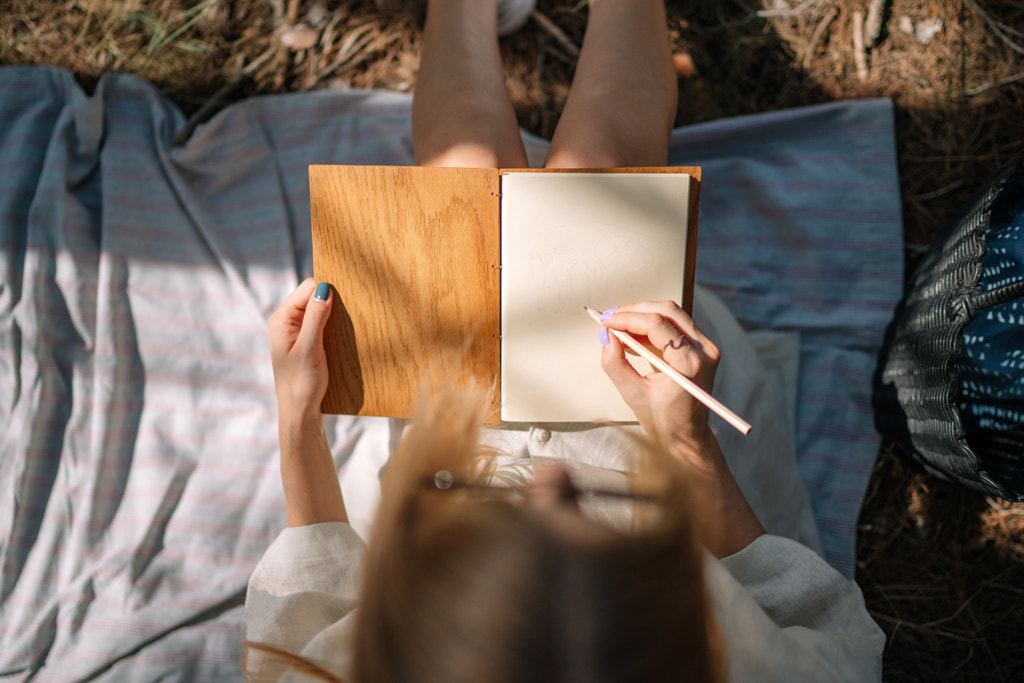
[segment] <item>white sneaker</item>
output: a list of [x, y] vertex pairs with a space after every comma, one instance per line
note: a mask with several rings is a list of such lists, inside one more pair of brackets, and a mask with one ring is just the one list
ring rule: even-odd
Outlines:
[[522, 27], [528, 20], [536, 4], [536, 0], [498, 0], [498, 17], [497, 21], [498, 35], [502, 37], [510, 35]]

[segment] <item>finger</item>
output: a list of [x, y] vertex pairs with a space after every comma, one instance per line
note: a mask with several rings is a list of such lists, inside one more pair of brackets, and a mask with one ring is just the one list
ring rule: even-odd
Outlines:
[[316, 285], [314, 289], [307, 297], [304, 307], [304, 314], [300, 331], [294, 347], [303, 352], [308, 352], [323, 348], [323, 332], [331, 311], [333, 300], [331, 287], [325, 281]]
[[672, 342], [677, 348], [685, 342], [685, 337], [672, 321], [659, 313], [648, 312], [625, 311], [621, 309], [615, 315], [604, 323], [607, 327], [629, 333], [639, 341], [660, 353], [668, 342]]
[[690, 315], [685, 312], [680, 306], [673, 301], [649, 301], [630, 304], [620, 307], [619, 311], [646, 313], [654, 313], [660, 315], [671, 322], [680, 332], [699, 344], [703, 344], [709, 340], [695, 323]]
[[606, 374], [627, 403], [631, 405], [642, 396], [644, 385], [644, 379], [626, 359], [624, 345], [612, 333], [609, 337], [608, 344], [602, 349], [601, 364]]
[[[650, 339], [640, 340], [659, 353], [669, 361], [670, 357], [680, 359], [680, 351], [684, 356], [688, 351], [687, 345], [696, 350], [701, 357], [716, 363], [720, 357], [720, 352], [716, 344], [702, 332], [689, 315], [671, 300], [661, 302], [643, 302], [624, 306], [619, 309], [623, 314], [660, 316], [667, 324], [651, 327]], [[633, 323], [637, 325], [643, 324], [636, 319]], [[610, 327], [619, 323], [613, 322]], [[640, 332], [632, 332], [636, 336]], [[669, 352], [669, 357], [664, 356]]]
[[[620, 309], [613, 318], [605, 323], [611, 328], [619, 328], [637, 338], [643, 340], [648, 348], [652, 348], [664, 361], [687, 377], [696, 378], [705, 366], [714, 367], [718, 355], [709, 355], [704, 352], [706, 348], [717, 354], [717, 349], [706, 337], [703, 341], [693, 340], [679, 330], [673, 322], [660, 313], [644, 312]], [[666, 313], [670, 311], [664, 307], [658, 308]]]

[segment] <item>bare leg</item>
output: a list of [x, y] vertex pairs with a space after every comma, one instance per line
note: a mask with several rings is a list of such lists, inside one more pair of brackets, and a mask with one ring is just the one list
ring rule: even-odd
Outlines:
[[508, 168], [525, 167], [527, 162], [515, 115], [503, 76], [497, 36], [496, 0], [429, 0], [423, 51], [415, 90], [412, 115], [413, 143], [417, 165]]
[[573, 83], [545, 163], [545, 167], [588, 168], [638, 166], [664, 166], [667, 162], [667, 149], [677, 104], [677, 83], [671, 57], [663, 0], [590, 0], [588, 24]]

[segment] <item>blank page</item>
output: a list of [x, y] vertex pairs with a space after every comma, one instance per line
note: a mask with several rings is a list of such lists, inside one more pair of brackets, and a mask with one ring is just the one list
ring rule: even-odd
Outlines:
[[[584, 305], [598, 310], [642, 300], [682, 300], [688, 233], [690, 178], [686, 173], [512, 173], [502, 175], [501, 196], [501, 338], [501, 418], [506, 421], [546, 422], [635, 421], [635, 417], [600, 367], [599, 328], [584, 310]], [[634, 364], [643, 373], [651, 371], [645, 362], [636, 358]]]

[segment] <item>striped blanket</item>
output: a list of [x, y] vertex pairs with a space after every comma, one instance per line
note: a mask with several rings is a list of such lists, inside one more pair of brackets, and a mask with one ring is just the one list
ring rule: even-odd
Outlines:
[[[0, 678], [19, 680], [237, 680], [244, 619], [242, 601], [249, 573], [285, 521], [277, 460], [275, 405], [266, 334], [266, 319], [297, 282], [312, 273], [306, 165], [313, 163], [411, 164], [410, 97], [384, 92], [321, 92], [253, 99], [225, 109], [177, 148], [171, 144], [186, 119], [162, 94], [138, 79], [111, 74], [87, 95], [66, 71], [12, 67], [0, 69], [0, 527]], [[877, 451], [869, 397], [876, 352], [902, 285], [901, 225], [891, 103], [874, 99], [745, 117], [679, 129], [672, 137], [671, 163], [704, 166], [697, 278], [724, 300], [747, 329], [800, 331], [801, 361], [796, 414], [799, 465], [815, 509], [828, 561], [852, 576], [856, 519]], [[339, 417], [328, 422], [339, 465], [367, 430], [367, 419]], [[531, 155], [543, 155], [544, 141], [528, 138]]]

